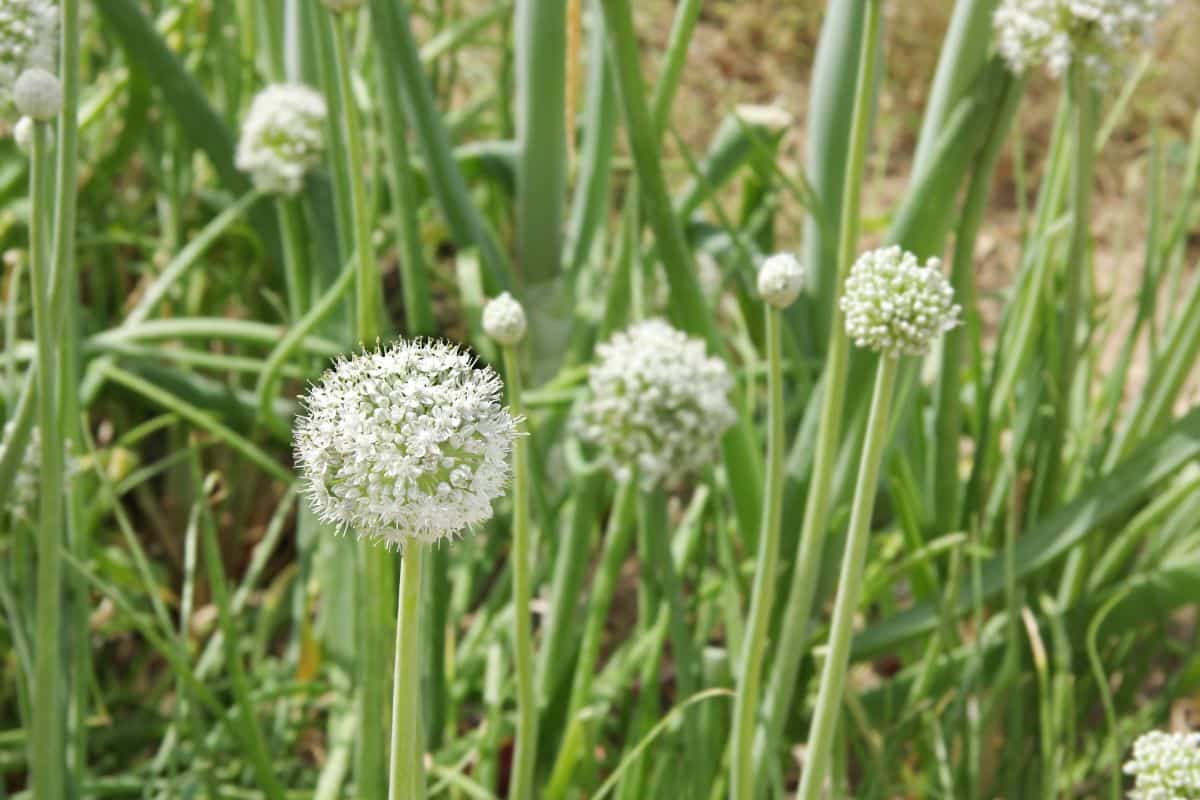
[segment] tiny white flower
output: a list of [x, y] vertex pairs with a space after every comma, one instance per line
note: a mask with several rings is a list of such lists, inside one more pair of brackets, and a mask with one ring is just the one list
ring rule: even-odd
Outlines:
[[492, 501], [503, 492], [511, 473], [508, 460], [517, 431], [515, 420], [501, 404], [502, 382], [493, 370], [477, 365], [473, 357], [450, 343], [433, 340], [401, 341], [385, 349], [370, 351], [339, 361], [302, 400], [306, 413], [297, 420], [294, 431], [295, 449], [309, 499], [320, 518], [340, 529], [399, 547], [409, 538], [429, 542], [451, 537], [492, 517]]
[[1128, 52], [1147, 41], [1156, 22], [1173, 0], [1002, 0], [994, 19], [999, 52], [1014, 72], [1021, 74], [1041, 63], [1054, 78], [1063, 77], [1073, 60], [1079, 59], [1094, 83], [1104, 83]]
[[878, 351], [892, 357], [903, 355], [925, 355], [938, 335], [959, 325], [960, 307], [953, 303], [953, 290], [942, 273], [938, 259], [931, 259], [922, 266], [913, 254], [893, 246], [865, 253], [855, 263], [847, 280], [839, 306], [845, 315], [845, 332], [858, 346]]
[[55, 75], [39, 67], [32, 67], [22, 72], [13, 87], [13, 98], [15, 106], [22, 115], [30, 117], [36, 122], [43, 122], [51, 120], [57, 116], [62, 107], [62, 84]]
[[799, 260], [791, 253], [777, 253], [764, 261], [758, 272], [757, 286], [760, 296], [769, 304], [780, 309], [790, 306], [796, 299], [807, 284], [807, 275]]
[[324, 149], [324, 121], [328, 110], [323, 96], [306, 86], [291, 84], [278, 84], [264, 88], [254, 99], [243, 123], [236, 156], [236, 164], [239, 169], [250, 174], [256, 186], [267, 192], [293, 195], [302, 190], [304, 175], [319, 163]]
[[0, 104], [7, 103], [7, 98], [20, 74], [26, 70], [34, 67], [53, 72], [56, 66], [57, 25], [58, 15], [56, 5], [50, 0], [5, 0], [0, 5]]
[[523, 307], [509, 292], [505, 291], [487, 303], [484, 308], [482, 316], [482, 325], [486, 334], [503, 346], [514, 346], [524, 339], [527, 329], [527, 321]]
[[728, 396], [734, 382], [724, 361], [707, 355], [705, 342], [675, 329], [662, 320], [655, 319], [636, 324], [597, 347], [598, 361], [589, 371], [590, 398], [583, 406], [578, 423], [582, 436], [601, 447], [604, 460], [618, 478], [627, 479], [636, 470], [642, 486], [648, 488], [671, 481], [710, 462], [725, 430], [736, 420]]
[[1135, 777], [1134, 789], [1129, 794], [1130, 800], [1194, 800], [1200, 797], [1200, 733], [1182, 733], [1170, 734], [1159, 731], [1152, 731], [1139, 737], [1134, 744], [1132, 758], [1124, 766], [1124, 773]]

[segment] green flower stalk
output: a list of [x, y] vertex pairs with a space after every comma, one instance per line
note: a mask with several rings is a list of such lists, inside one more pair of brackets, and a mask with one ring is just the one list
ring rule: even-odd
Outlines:
[[878, 367], [854, 496], [818, 698], [807, 741], [808, 745], [798, 800], [819, 800], [828, 767], [847, 673], [854, 616], [859, 600], [880, 466], [886, 446], [891, 400], [901, 355], [924, 356], [938, 336], [958, 324], [961, 309], [953, 303], [953, 291], [934, 258], [922, 266], [913, 255], [894, 247], [868, 252], [854, 264], [839, 305], [844, 316], [846, 335], [859, 346], [881, 353]]
[[768, 414], [765, 484], [762, 518], [751, 604], [743, 641], [734, 711], [730, 800], [753, 800], [756, 785], [753, 767], [753, 747], [760, 691], [761, 672], [774, 599], [778, 566], [785, 451], [782, 357], [782, 312], [796, 300], [806, 283], [806, 275], [798, 260], [790, 254], [778, 254], [765, 261], [758, 274], [758, 290], [767, 305], [766, 323]]
[[[364, 173], [367, 164], [362, 125], [353, 87], [348, 14], [353, 13], [361, 3], [356, 0], [328, 0], [324, 3], [335, 16], [332, 20], [333, 58], [341, 101], [342, 173], [348, 178], [338, 191], [348, 192], [350, 198], [342, 197], [342, 204], [350, 207], [351, 240], [354, 249], [355, 289], [355, 315], [358, 341], [363, 346], [371, 346], [382, 332], [379, 318], [381, 279], [371, 239], [372, 219]], [[362, 586], [367, 601], [362, 603], [362, 630], [359, 682], [360, 696], [357, 775], [359, 793], [370, 800], [382, 797], [382, 777], [385, 771], [383, 737], [386, 724], [386, 675], [377, 665], [386, 658], [390, 605], [389, 599], [393, 583], [390, 564], [371, 548], [363, 547], [360, 551]], [[289, 244], [290, 252], [298, 249]]]
[[304, 398], [305, 413], [295, 424], [295, 449], [309, 499], [319, 518], [343, 531], [402, 550], [403, 562], [397, 617], [389, 789], [390, 800], [419, 800], [424, 797], [420, 718], [419, 591], [424, 550], [428, 546], [454, 537], [492, 517], [492, 501], [503, 492], [510, 475], [508, 459], [517, 435], [517, 422], [501, 403], [502, 383], [490, 368], [479, 368], [471, 355], [441, 340], [402, 341], [384, 350], [366, 352], [338, 362]]
[[[828, 533], [835, 464], [841, 439], [849, 359], [849, 345], [840, 311], [835, 303], [831, 311], [827, 356], [821, 379], [821, 404], [811, 477], [778, 643], [763, 704], [763, 727], [755, 749], [756, 769], [763, 770], [767, 755], [780, 737], [783, 722], [791, 708], [799, 669], [807, 642], [822, 553]], [[874, 89], [882, 11], [881, 0], [867, 0], [864, 20], [841, 208], [835, 289], [829, 296], [836, 296], [846, 279], [857, 250], [861, 193]]]
[[65, 730], [62, 710], [60, 634], [62, 607], [61, 549], [63, 542], [63, 446], [57, 400], [58, 326], [54, 308], [50, 305], [52, 264], [48, 247], [53, 222], [48, 187], [52, 156], [48, 144], [51, 122], [61, 110], [62, 90], [57, 77], [35, 66], [21, 74], [12, 88], [13, 98], [19, 112], [32, 120], [29, 239], [35, 336], [37, 351], [37, 414], [41, 448], [40, 491], [37, 549], [36, 646], [35, 659], [33, 741], [33, 787], [36, 797], [62, 798], [65, 769]]
[[[534, 668], [530, 606], [532, 545], [530, 531], [530, 492], [529, 445], [526, 437], [519, 437], [514, 444], [512, 580], [515, 627], [515, 661], [517, 672], [517, 710], [518, 716], [511, 798], [525, 800], [532, 797], [537, 740], [538, 713], [534, 684]], [[510, 406], [513, 414], [522, 417], [520, 367], [517, 348], [525, 337], [527, 322], [523, 306], [505, 291], [486, 305], [481, 321], [484, 331], [502, 347]]]

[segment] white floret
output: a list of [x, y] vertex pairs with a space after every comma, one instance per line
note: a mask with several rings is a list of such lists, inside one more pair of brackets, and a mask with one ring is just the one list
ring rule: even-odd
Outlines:
[[0, 5], [0, 105], [7, 105], [16, 80], [26, 69], [37, 68], [53, 72], [56, 66], [58, 12], [55, 4], [49, 0], [4, 0]]
[[1083, 65], [1093, 83], [1101, 84], [1111, 76], [1129, 51], [1147, 43], [1157, 21], [1171, 4], [1171, 0], [1002, 0], [994, 18], [998, 51], [1015, 73], [1022, 74], [1042, 64], [1053, 77], [1061, 78], [1076, 58]]
[[902, 355], [924, 355], [938, 336], [958, 325], [961, 308], [953, 303], [953, 290], [942, 273], [938, 259], [931, 259], [923, 266], [913, 254], [894, 246], [865, 253], [855, 263], [847, 280], [840, 307], [845, 316], [845, 332], [857, 345], [895, 357]]
[[492, 501], [504, 491], [511, 473], [508, 460], [517, 431], [515, 420], [501, 404], [502, 383], [493, 370], [477, 365], [471, 355], [444, 341], [402, 341], [386, 349], [361, 353], [336, 364], [302, 401], [307, 412], [297, 420], [294, 434], [296, 455], [310, 500], [319, 517], [340, 529], [400, 547], [408, 538], [430, 542], [454, 536], [492, 517]]
[[1124, 766], [1124, 773], [1135, 777], [1134, 787], [1129, 796], [1130, 800], [1193, 800], [1200, 797], [1200, 733], [1182, 733], [1170, 734], [1159, 731], [1153, 731], [1140, 736], [1134, 744], [1132, 758]]
[[322, 96], [308, 87], [290, 84], [268, 86], [255, 97], [243, 123], [236, 156], [236, 164], [239, 169], [250, 174], [256, 186], [267, 192], [294, 195], [301, 190], [305, 174], [320, 162], [324, 148], [324, 122], [327, 112], [327, 106]]
[[711, 462], [723, 434], [736, 418], [728, 397], [734, 382], [723, 360], [708, 356], [704, 341], [690, 337], [657, 318], [634, 325], [597, 347], [598, 362], [589, 371], [590, 398], [580, 412], [581, 435], [601, 447], [604, 461], [620, 480], [636, 475], [644, 488], [671, 482]]

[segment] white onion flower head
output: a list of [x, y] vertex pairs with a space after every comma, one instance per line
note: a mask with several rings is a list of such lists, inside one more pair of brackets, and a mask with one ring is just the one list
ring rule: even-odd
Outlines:
[[1134, 743], [1132, 759], [1124, 765], [1124, 773], [1135, 777], [1135, 786], [1128, 796], [1132, 800], [1193, 800], [1200, 797], [1200, 733], [1182, 733], [1170, 734], [1159, 731], [1153, 731], [1140, 736]]
[[924, 265], [920, 264], [915, 255], [893, 246], [864, 253], [855, 263], [847, 280], [839, 305], [845, 316], [845, 332], [858, 346], [881, 352], [892, 357], [926, 354], [936, 338], [959, 324], [960, 307], [953, 303], [953, 290], [941, 271], [940, 261], [932, 258]]
[[1036, 65], [1044, 65], [1051, 76], [1061, 78], [1076, 58], [1083, 65], [1093, 83], [1102, 84], [1113, 74], [1116, 66], [1128, 52], [1149, 40], [1154, 25], [1173, 0], [1002, 0], [994, 19], [999, 52], [1014, 73], [1023, 74]]
[[26, 70], [35, 67], [50, 71], [55, 69], [58, 15], [56, 5], [50, 0], [5, 0], [0, 5], [0, 97], [6, 96], [11, 90], [20, 74]]
[[256, 186], [264, 191], [293, 196], [301, 190], [305, 174], [320, 162], [324, 147], [324, 122], [328, 109], [323, 97], [314, 90], [300, 84], [275, 84], [267, 87], [256, 95], [243, 123], [236, 156], [237, 168], [251, 175]]
[[486, 334], [503, 346], [514, 346], [523, 340], [527, 331], [527, 319], [522, 305], [506, 290], [488, 302], [484, 308], [482, 316], [482, 325]]
[[724, 431], [736, 420], [728, 396], [734, 382], [724, 361], [707, 354], [704, 340], [690, 337], [658, 318], [638, 323], [597, 347], [598, 361], [589, 371], [590, 398], [582, 407], [579, 423], [582, 436], [602, 448], [604, 461], [619, 479], [629, 479], [635, 472], [644, 489], [670, 482], [710, 462]]
[[403, 340], [387, 348], [362, 353], [339, 361], [303, 399], [305, 412], [295, 424], [295, 452], [311, 504], [321, 519], [346, 531], [400, 548], [409, 539], [432, 542], [452, 537], [492, 517], [492, 501], [502, 493], [510, 477], [509, 457], [517, 431], [517, 422], [501, 404], [502, 382], [492, 369], [478, 366], [472, 356], [451, 343], [436, 340]]
[[776, 308], [783, 309], [791, 305], [807, 285], [807, 275], [799, 260], [790, 253], [778, 253], [766, 259], [758, 271], [757, 286], [760, 295], [764, 301]]
[[39, 67], [32, 67], [22, 72], [13, 87], [13, 98], [16, 108], [22, 115], [30, 117], [36, 122], [44, 122], [54, 119], [61, 110], [63, 97], [61, 82], [54, 74]]

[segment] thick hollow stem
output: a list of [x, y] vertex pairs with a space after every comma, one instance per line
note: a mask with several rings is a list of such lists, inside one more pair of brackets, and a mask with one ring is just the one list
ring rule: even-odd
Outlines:
[[[1076, 374], [1079, 352], [1077, 337], [1090, 235], [1090, 210], [1095, 161], [1095, 107], [1087, 70], [1081, 62], [1075, 62], [1070, 69], [1070, 93], [1075, 133], [1071, 199], [1072, 213], [1072, 227], [1065, 274], [1062, 325], [1060, 332], [1060, 350], [1055, 398], [1056, 416], [1049, 453], [1051, 461], [1046, 484], [1043, 488], [1044, 510], [1049, 510], [1063, 498], [1059, 484], [1064, 464], [1060, 456], [1071, 425], [1071, 396]], [[1059, 598], [1061, 602], [1073, 602], [1083, 586], [1085, 550], [1077, 545], [1069, 554], [1060, 585]]]
[[[527, 800], [533, 796], [534, 765], [537, 746], [537, 708], [534, 687], [534, 667], [530, 609], [531, 584], [530, 565], [531, 561], [529, 459], [529, 445], [527, 437], [519, 437], [514, 446], [513, 515], [513, 598], [515, 621], [515, 661], [517, 672], [517, 708], [518, 718], [511, 797], [515, 800]], [[502, 349], [511, 410], [518, 417], [522, 415], [520, 367], [514, 347], [507, 346]]]
[[[390, 621], [390, 599], [393, 583], [386, 552], [364, 542], [361, 546], [364, 583], [362, 655], [360, 662], [361, 711], [359, 717], [359, 788], [364, 797], [373, 798], [383, 796], [382, 777], [384, 773], [384, 750], [382, 736], [386, 720], [386, 673], [379, 669], [380, 661], [386, 661], [387, 643], [386, 631]], [[380, 280], [371, 240], [371, 210], [368, 204], [364, 172], [366, 163], [361, 126], [353, 89], [348, 33], [345, 18], [339, 14], [333, 21], [333, 40], [334, 58], [341, 99], [342, 127], [345, 144], [345, 170], [348, 177], [356, 273], [356, 329], [360, 345], [371, 347], [380, 333], [378, 314]]]
[[293, 324], [302, 318], [308, 307], [308, 297], [309, 281], [304, 241], [303, 224], [297, 200], [281, 197], [276, 200], [276, 212], [283, 238], [284, 274], [290, 320]]
[[899, 361], [885, 354], [880, 358], [855, 491], [828, 643], [817, 702], [809, 733], [806, 759], [797, 800], [818, 800], [829, 762], [846, 680], [854, 616], [858, 604], [881, 462], [886, 445], [889, 411]]
[[748, 621], [742, 647], [740, 673], [735, 701], [730, 796], [732, 800], [750, 800], [754, 797], [755, 775], [752, 762], [754, 734], [759, 702], [761, 670], [774, 599], [779, 553], [779, 540], [784, 472], [784, 414], [781, 356], [781, 312], [774, 308], [767, 308], [766, 333], [768, 368], [768, 421], [766, 463], [766, 483], [756, 570]]
[[379, 276], [371, 240], [371, 210], [368, 203], [363, 171], [366, 164], [360, 120], [353, 90], [348, 35], [344, 19], [339, 15], [334, 21], [334, 56], [342, 103], [342, 123], [346, 146], [345, 156], [349, 181], [354, 246], [356, 254], [356, 301], [358, 338], [363, 346], [370, 346], [379, 334], [378, 314], [379, 302]]
[[[757, 758], [759, 767], [779, 733], [792, 704], [797, 674], [805, 647], [823, 547], [828, 529], [833, 479], [841, 433], [849, 353], [842, 314], [835, 301], [831, 312], [830, 343], [823, 378], [822, 396], [816, 448], [800, 537], [782, 623], [778, 650], [763, 704], [764, 734]], [[849, 152], [850, 161], [845, 176], [838, 256], [836, 297], [853, 262], [857, 246], [861, 190], [876, 70], [878, 33], [881, 22], [881, 0], [868, 0], [866, 19], [864, 23]]]
[[63, 445], [57, 412], [55, 327], [50, 300], [50, 262], [46, 248], [46, 227], [52, 224], [44, 195], [50, 155], [47, 142], [49, 131], [47, 123], [35, 122], [31, 162], [30, 245], [34, 323], [39, 366], [37, 370], [37, 416], [40, 429], [41, 454], [36, 615], [33, 794], [42, 799], [63, 797], [64, 755], [64, 733], [60, 688], [63, 667], [60, 655], [61, 579]]
[[599, 659], [603, 630], [613, 599], [620, 570], [630, 545], [634, 531], [633, 518], [637, 488], [631, 480], [619, 485], [605, 534], [603, 555], [594, 580], [569, 701], [567, 730], [555, 762], [545, 795], [548, 800], [565, 796], [575, 767], [583, 751], [584, 723], [579, 713], [590, 698], [595, 669]]
[[389, 778], [389, 800], [423, 800], [425, 792], [419, 693], [420, 681], [419, 627], [420, 591], [425, 544], [413, 539], [405, 545], [402, 564], [396, 625]]

